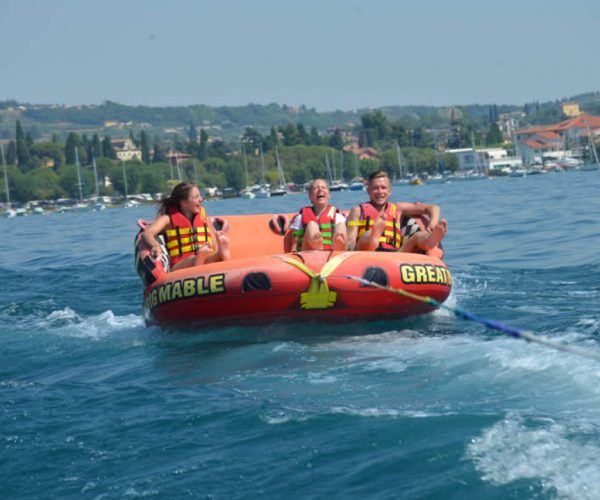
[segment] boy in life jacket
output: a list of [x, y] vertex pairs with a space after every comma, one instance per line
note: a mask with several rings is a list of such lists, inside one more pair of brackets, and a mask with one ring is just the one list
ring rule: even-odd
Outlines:
[[[390, 203], [391, 187], [390, 179], [385, 171], [377, 171], [370, 175], [367, 190], [370, 198], [369, 202], [353, 207], [348, 218], [348, 250], [369, 250], [410, 252], [427, 251], [437, 246], [447, 231], [447, 222], [439, 219], [440, 211], [438, 205], [404, 202]], [[420, 215], [429, 215], [429, 224], [425, 231], [420, 231], [409, 237], [403, 237], [401, 233], [400, 222], [403, 216]]]
[[171, 271], [211, 262], [230, 259], [229, 241], [226, 235], [221, 231], [217, 232], [207, 215], [202, 204], [203, 199], [198, 188], [192, 182], [181, 182], [173, 188], [171, 195], [158, 203], [158, 216], [145, 230], [142, 234], [143, 241], [151, 248], [152, 256], [156, 258], [162, 254], [162, 249], [156, 238], [159, 234], [164, 233], [167, 251], [171, 261]]
[[292, 221], [289, 229], [284, 238], [284, 252], [307, 250], [345, 250], [347, 238], [346, 218], [337, 208], [329, 204], [330, 196], [329, 187], [324, 179], [315, 179], [309, 185], [309, 196], [312, 206], [302, 208]]

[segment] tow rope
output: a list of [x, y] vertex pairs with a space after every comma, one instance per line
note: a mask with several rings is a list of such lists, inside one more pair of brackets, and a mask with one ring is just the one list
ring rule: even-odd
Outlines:
[[376, 288], [410, 298], [414, 300], [428, 304], [437, 308], [446, 310], [463, 319], [479, 323], [493, 330], [499, 331], [509, 336], [542, 345], [557, 350], [573, 354], [600, 362], [600, 354], [587, 351], [583, 349], [551, 340], [504, 324], [498, 321], [482, 318], [472, 313], [461, 308], [448, 306], [430, 297], [416, 294], [403, 290], [390, 287], [352, 275], [345, 275], [343, 276], [336, 276], [356, 281], [366, 286], [370, 286]]

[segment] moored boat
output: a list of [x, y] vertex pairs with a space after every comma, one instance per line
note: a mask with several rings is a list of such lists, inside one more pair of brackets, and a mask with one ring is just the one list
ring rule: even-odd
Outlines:
[[432, 311], [432, 305], [359, 283], [354, 277], [416, 294], [428, 296], [442, 303], [451, 292], [451, 274], [442, 260], [431, 255], [390, 252], [346, 252], [312, 251], [283, 254], [283, 238], [274, 219], [288, 216], [262, 214], [215, 218], [216, 226], [228, 227], [232, 259], [168, 272], [166, 259], [154, 260], [139, 235], [136, 241], [136, 266], [144, 285], [143, 315], [147, 324], [166, 326], [208, 324], [213, 325], [250, 324], [285, 321], [342, 321], [396, 319], [423, 314]]

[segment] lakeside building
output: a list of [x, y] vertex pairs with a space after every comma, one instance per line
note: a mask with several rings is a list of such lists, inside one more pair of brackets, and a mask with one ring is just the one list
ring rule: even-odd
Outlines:
[[353, 143], [343, 147], [344, 151], [354, 154], [361, 160], [367, 160], [371, 159], [373, 160], [377, 159], [377, 152], [374, 148], [368, 147], [360, 147], [358, 143]]
[[481, 149], [467, 148], [461, 148], [457, 149], [448, 149], [444, 152], [457, 157], [458, 163], [458, 171], [477, 171], [482, 170], [497, 172], [522, 168], [523, 164], [522, 158], [518, 156], [509, 156], [508, 151], [502, 148], [485, 148]]
[[[534, 126], [515, 131], [516, 147], [522, 157], [525, 164], [540, 163], [546, 159], [569, 157], [576, 157], [581, 158], [588, 145], [600, 135], [600, 117], [583, 113], [566, 119], [556, 124], [545, 126]], [[570, 113], [575, 113], [578, 109], [578, 105], [574, 105], [565, 109]]]
[[142, 157], [141, 149], [136, 147], [134, 143], [129, 139], [112, 139], [111, 142], [115, 151], [118, 160], [124, 161], [128, 161], [134, 159], [141, 161]]
[[178, 151], [170, 151], [165, 155], [168, 162], [171, 166], [175, 167], [181, 162], [192, 159], [192, 157], [190, 154]]

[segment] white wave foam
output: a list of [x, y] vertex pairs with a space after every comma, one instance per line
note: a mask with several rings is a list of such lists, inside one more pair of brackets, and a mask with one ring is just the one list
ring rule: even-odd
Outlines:
[[135, 315], [119, 316], [115, 316], [113, 312], [109, 310], [102, 313], [96, 316], [87, 317], [83, 317], [67, 306], [66, 308], [54, 311], [38, 321], [36, 326], [43, 330], [49, 329], [57, 332], [61, 335], [75, 337], [93, 338], [97, 339], [105, 337], [117, 331], [128, 330], [140, 327], [144, 324], [141, 317]]
[[260, 413], [259, 418], [266, 423], [272, 425], [278, 425], [290, 422], [302, 422], [307, 420], [313, 416], [307, 412], [285, 408], [270, 408]]
[[548, 495], [556, 494], [559, 498], [596, 499], [600, 496], [600, 463], [597, 458], [600, 454], [600, 446], [596, 443], [583, 442], [575, 436], [582, 428], [571, 428], [551, 420], [537, 421], [532, 425], [526, 425], [519, 416], [510, 415], [502, 421], [494, 425], [477, 438], [468, 446], [467, 457], [473, 461], [483, 480], [499, 485], [507, 484], [522, 479], [538, 480]]
[[333, 375], [328, 375], [320, 373], [309, 372], [308, 377], [308, 382], [311, 384], [329, 384], [336, 383], [339, 379]]

